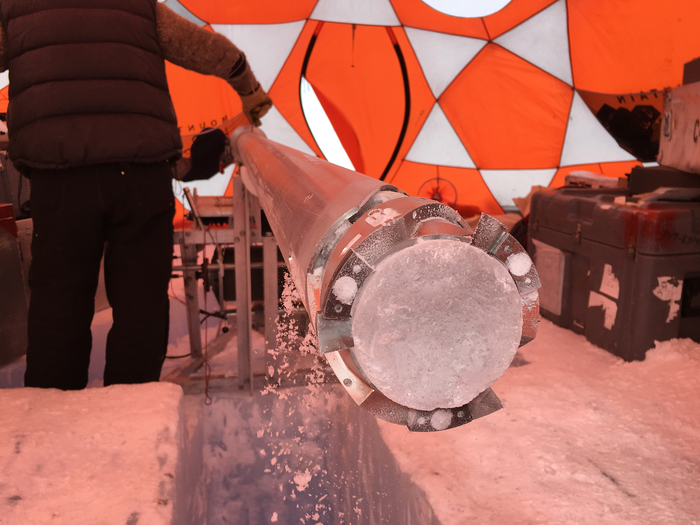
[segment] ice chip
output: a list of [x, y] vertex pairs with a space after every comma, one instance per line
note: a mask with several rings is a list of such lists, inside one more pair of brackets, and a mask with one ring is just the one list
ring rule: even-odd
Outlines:
[[350, 276], [342, 276], [335, 283], [332, 290], [338, 301], [344, 304], [352, 304], [353, 301], [358, 290], [357, 282]]
[[436, 410], [431, 417], [431, 426], [436, 430], [444, 430], [448, 428], [452, 422], [453, 416], [451, 410]]
[[508, 257], [506, 261], [506, 264], [510, 273], [516, 276], [522, 276], [528, 273], [532, 266], [532, 262], [530, 258], [527, 253], [522, 252], [520, 253], [514, 254]]

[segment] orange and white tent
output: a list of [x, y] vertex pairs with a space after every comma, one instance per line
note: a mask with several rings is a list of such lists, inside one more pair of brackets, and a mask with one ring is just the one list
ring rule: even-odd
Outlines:
[[[273, 140], [323, 157], [307, 118], [300, 93], [310, 85], [356, 170], [396, 185], [408, 193], [437, 198], [460, 207], [496, 214], [513, 207], [512, 198], [526, 195], [532, 185], [560, 185], [568, 172], [580, 169], [620, 177], [641, 161], [612, 138], [595, 115], [603, 104], [612, 101], [613, 107], [661, 106], [663, 88], [681, 84], [684, 63], [700, 55], [700, 2], [695, 0], [353, 0], [165, 0], [167, 6], [206, 29], [224, 34], [245, 52], [262, 86], [269, 92], [276, 106], [263, 120], [263, 131]], [[169, 81], [183, 137], [220, 124], [240, 112], [240, 101], [228, 85], [220, 79], [202, 76], [168, 64]]]

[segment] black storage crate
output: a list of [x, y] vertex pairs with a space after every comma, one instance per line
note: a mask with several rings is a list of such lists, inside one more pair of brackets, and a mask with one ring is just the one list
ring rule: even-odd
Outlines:
[[554, 194], [537, 193], [532, 198], [528, 247], [542, 281], [540, 300], [542, 315], [559, 325], [585, 335], [589, 341], [628, 361], [644, 359], [647, 350], [654, 347], [656, 341], [687, 337], [700, 342], [700, 202], [635, 202], [626, 197], [626, 190], [563, 189]]

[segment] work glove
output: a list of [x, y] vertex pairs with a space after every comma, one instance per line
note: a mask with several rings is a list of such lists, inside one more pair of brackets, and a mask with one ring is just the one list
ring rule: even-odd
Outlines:
[[257, 87], [254, 92], [248, 95], [242, 95], [240, 96], [243, 108], [243, 112], [251, 124], [255, 126], [261, 126], [261, 122], [260, 119], [269, 111], [272, 106], [272, 101], [262, 88], [258, 82]]

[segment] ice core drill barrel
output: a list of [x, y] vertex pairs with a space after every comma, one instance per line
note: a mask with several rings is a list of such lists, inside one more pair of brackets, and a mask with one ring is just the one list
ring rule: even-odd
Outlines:
[[539, 316], [538, 291], [540, 280], [527, 253], [498, 220], [483, 214], [475, 232], [451, 207], [431, 200], [409, 196], [393, 186], [270, 141], [258, 129], [247, 127], [236, 130], [231, 141], [236, 160], [244, 166], [243, 179], [246, 188], [258, 197], [318, 336], [320, 350], [351, 398], [378, 417], [422, 432], [456, 427], [502, 407], [490, 387], [507, 369], [518, 348], [535, 338]]

